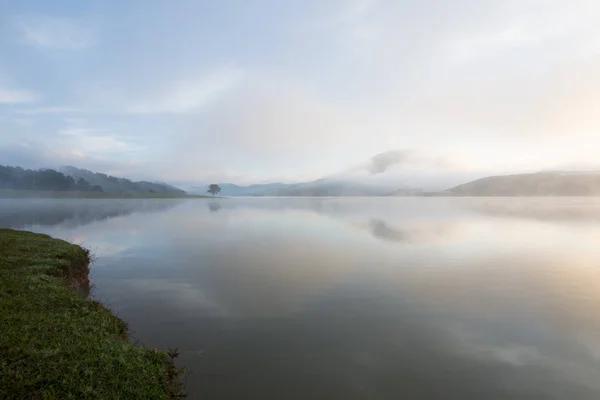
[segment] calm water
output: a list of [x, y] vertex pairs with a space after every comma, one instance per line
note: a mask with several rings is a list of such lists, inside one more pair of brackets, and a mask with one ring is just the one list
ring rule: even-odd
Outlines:
[[134, 337], [148, 346], [177, 347], [183, 352], [179, 362], [189, 368], [188, 389], [191, 399], [600, 399], [600, 199], [454, 199], [432, 198], [343, 199], [257, 199], [183, 200], [0, 200], [0, 225], [43, 232], [85, 245], [98, 257], [93, 269], [94, 294], [129, 322]]

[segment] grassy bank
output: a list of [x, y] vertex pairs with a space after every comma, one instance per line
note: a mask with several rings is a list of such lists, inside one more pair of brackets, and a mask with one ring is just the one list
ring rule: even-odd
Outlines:
[[187, 194], [165, 193], [137, 192], [120, 193], [97, 192], [63, 191], [48, 191], [24, 190], [0, 189], [0, 198], [160, 198], [212, 198], [212, 196], [192, 195]]
[[126, 340], [127, 325], [97, 302], [78, 295], [73, 286], [88, 284], [88, 253], [80, 247], [48, 236], [29, 232], [0, 229], [0, 399], [166, 399], [177, 398], [181, 389], [171, 357], [164, 352], [135, 345]]

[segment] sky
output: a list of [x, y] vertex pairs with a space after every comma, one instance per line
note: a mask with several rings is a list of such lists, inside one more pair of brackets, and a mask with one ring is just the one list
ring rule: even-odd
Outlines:
[[399, 164], [413, 171], [437, 171], [479, 174], [526, 172], [548, 169], [599, 169], [600, 125], [600, 2], [593, 0], [289, 0], [157, 1], [1, 0], [0, 5], [0, 163], [35, 168], [70, 165], [126, 177], [177, 182], [229, 182], [303, 181], [357, 168], [369, 168], [367, 161], [378, 154], [419, 154]]

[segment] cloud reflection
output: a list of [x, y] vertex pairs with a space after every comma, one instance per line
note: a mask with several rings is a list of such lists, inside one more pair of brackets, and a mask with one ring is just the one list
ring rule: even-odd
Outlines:
[[[97, 268], [95, 282], [109, 294], [109, 302], [146, 343], [180, 347], [195, 377], [191, 385], [198, 397], [239, 398], [249, 395], [284, 398], [294, 392], [301, 398], [452, 398], [472, 400], [487, 399], [597, 399], [600, 393], [600, 274], [599, 224], [593, 219], [567, 226], [561, 221], [487, 215], [471, 208], [485, 205], [488, 199], [412, 199], [404, 200], [344, 199], [309, 201], [275, 199], [246, 200], [226, 199], [218, 213], [212, 213], [207, 201], [190, 201], [160, 213], [125, 217], [73, 229], [100, 243], [124, 243], [133, 226], [137, 233], [125, 257], [108, 255]], [[593, 208], [594, 200], [576, 207]]]
[[383, 219], [375, 218], [369, 221], [366, 227], [375, 238], [387, 241], [407, 243], [407, 244], [428, 243], [436, 243], [444, 241], [451, 241], [462, 237], [465, 232], [467, 224], [456, 221], [427, 221], [429, 220], [408, 221], [404, 222], [405, 225], [401, 228], [394, 227]]

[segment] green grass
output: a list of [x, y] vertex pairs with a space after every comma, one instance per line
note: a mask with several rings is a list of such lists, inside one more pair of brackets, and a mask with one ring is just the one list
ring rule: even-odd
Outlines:
[[212, 196], [166, 193], [136, 192], [130, 192], [121, 194], [117, 193], [99, 192], [60, 191], [19, 190], [5, 189], [0, 189], [0, 198], [212, 198]]
[[0, 228], [0, 399], [171, 399], [179, 397], [182, 389], [173, 361], [174, 354], [136, 345], [127, 341], [127, 325], [96, 301], [82, 297], [70, 286], [87, 283], [89, 257], [87, 251], [76, 245], [41, 234]]

